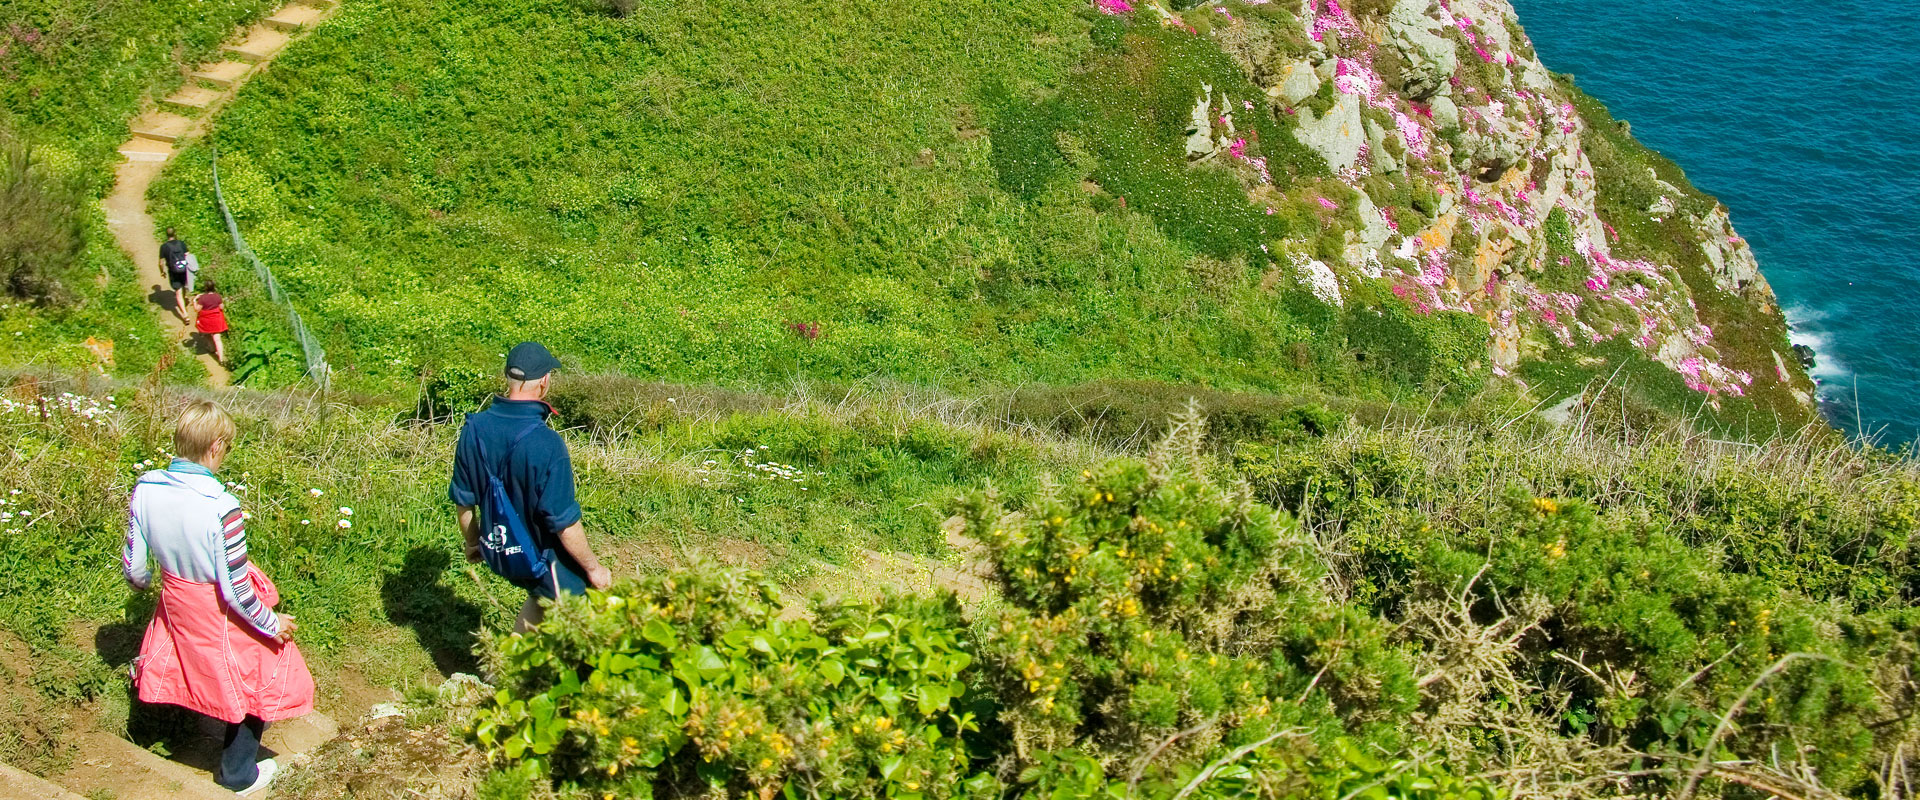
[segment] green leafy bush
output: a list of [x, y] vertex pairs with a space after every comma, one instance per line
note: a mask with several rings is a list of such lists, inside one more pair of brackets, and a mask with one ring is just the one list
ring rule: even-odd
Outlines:
[[884, 599], [877, 604], [822, 600], [807, 613], [784, 613], [777, 589], [750, 574], [695, 566], [562, 601], [532, 634], [496, 638], [488, 651], [501, 688], [475, 719], [474, 738], [503, 775], [544, 774], [564, 790], [641, 797], [711, 793], [793, 797], [1018, 797], [1048, 798], [1341, 796], [1492, 799], [1494, 790], [1421, 758], [1381, 758], [1400, 743], [1391, 721], [1412, 707], [1411, 670], [1378, 622], [1327, 595], [1318, 552], [1287, 517], [1200, 476], [1195, 421], [1190, 417], [1153, 461], [1119, 460], [1083, 474], [1072, 486], [1044, 489], [1024, 512], [1008, 515], [990, 491], [965, 498], [961, 518], [986, 546], [1005, 600], [967, 619], [953, 596]]
[[990, 797], [995, 785], [989, 776], [972, 774], [961, 735], [976, 728], [962, 678], [973, 658], [961, 648], [958, 610], [954, 603], [896, 598], [874, 606], [846, 603], [821, 607], [815, 619], [782, 619], [777, 589], [736, 572], [694, 569], [563, 602], [538, 635], [502, 639], [495, 669], [504, 677], [496, 700], [476, 718], [474, 736], [481, 746], [508, 762], [529, 760], [563, 784], [642, 799], [674, 786], [703, 786], [735, 796], [792, 786], [813, 796]]
[[[1834, 787], [1859, 783], [1871, 769], [1872, 725], [1885, 717], [1866, 664], [1856, 663], [1850, 637], [1832, 635], [1832, 615], [1755, 577], [1725, 571], [1708, 554], [1659, 529], [1619, 518], [1602, 520], [1588, 504], [1509, 493], [1478, 533], [1449, 543], [1456, 550], [1433, 557], [1430, 577], [1466, 574], [1486, 563], [1481, 602], [1509, 609], [1540, 601], [1547, 606], [1536, 635], [1522, 640], [1520, 651], [1534, 662], [1542, 684], [1568, 687], [1571, 709], [1591, 711], [1580, 717], [1580, 733], [1646, 751], [1685, 753], [1718, 746], [1740, 757], [1764, 758], [1783, 741], [1811, 749], [1805, 759]], [[1732, 707], [1749, 685], [1765, 677], [1758, 700], [1745, 706], [1740, 729], [1714, 740], [1720, 710]], [[1792, 668], [1772, 677], [1768, 669], [1788, 654], [1799, 654]], [[1614, 677], [1614, 684], [1589, 679], [1588, 673]]]

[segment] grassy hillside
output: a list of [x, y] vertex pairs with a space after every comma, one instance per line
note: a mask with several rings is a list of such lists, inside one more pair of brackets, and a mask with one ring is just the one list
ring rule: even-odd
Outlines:
[[[1263, 290], [1261, 240], [1319, 231], [1318, 185], [1311, 154], [1300, 155], [1298, 196], [1269, 218], [1221, 172], [1187, 170], [1178, 133], [1202, 80], [1264, 103], [1241, 70], [1206, 40], [1141, 24], [1123, 40], [1066, 3], [644, 4], [623, 20], [553, 0], [475, 5], [386, 0], [354, 4], [248, 87], [216, 132], [233, 207], [256, 249], [274, 266], [350, 378], [372, 388], [410, 385], [419, 367], [490, 362], [502, 345], [536, 332], [582, 365], [680, 381], [767, 384], [795, 375], [837, 380], [877, 375], [950, 386], [1138, 377], [1268, 389], [1319, 381], [1380, 395], [1469, 374], [1459, 354], [1429, 355], [1427, 338], [1455, 335], [1423, 318], [1405, 335], [1415, 363], [1403, 375], [1354, 360], [1351, 346], [1393, 351], [1403, 343], [1343, 335], [1342, 320], [1288, 282]], [[155, 195], [164, 212], [207, 240], [217, 221], [207, 206], [205, 147], [180, 160]], [[1099, 130], [1092, 113], [1107, 115], [1112, 135], [1084, 142], [1084, 164], [1062, 164], [1054, 145]], [[1052, 118], [1027, 103], [1063, 86], [1082, 86]], [[1277, 123], [1266, 140], [1290, 141]]]
[[[53, 291], [24, 291], [12, 284], [0, 306], [0, 364], [74, 369], [95, 364], [94, 356], [81, 345], [89, 337], [112, 342], [116, 375], [144, 375], [165, 362], [176, 380], [193, 381], [204, 377], [192, 359], [172, 358], [180, 352], [146, 310], [148, 287], [139, 286], [132, 266], [115, 246], [96, 202], [112, 184], [117, 146], [127, 138], [127, 123], [146, 103], [180, 86], [187, 66], [209, 59], [238, 26], [259, 16], [272, 5], [262, 0], [165, 0], [84, 4], [57, 0], [8, 0], [0, 3], [0, 146], [27, 151], [34, 178], [54, 187], [54, 202], [15, 205], [18, 197], [8, 198], [0, 247], [15, 249], [39, 231], [76, 229], [80, 246], [46, 265]], [[7, 166], [0, 178], [9, 185], [21, 177]]]

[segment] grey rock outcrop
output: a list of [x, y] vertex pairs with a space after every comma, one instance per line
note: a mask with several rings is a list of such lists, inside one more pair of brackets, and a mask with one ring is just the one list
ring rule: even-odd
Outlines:
[[1406, 66], [1399, 76], [1398, 90], [1412, 100], [1423, 100], [1445, 91], [1449, 86], [1449, 79], [1458, 68], [1458, 55], [1454, 43], [1440, 35], [1437, 21], [1430, 11], [1430, 0], [1400, 0], [1388, 14], [1386, 25], [1389, 39], [1405, 61]]
[[1289, 106], [1295, 106], [1317, 93], [1320, 87], [1320, 80], [1311, 61], [1301, 60], [1282, 65], [1278, 70], [1278, 80], [1268, 91], [1269, 97], [1283, 102]]
[[1716, 207], [1713, 211], [1696, 221], [1695, 226], [1700, 235], [1700, 246], [1709, 262], [1714, 281], [1722, 290], [1737, 293], [1763, 288], [1771, 296], [1771, 289], [1761, 272], [1750, 246], [1733, 232], [1729, 215], [1725, 207]]
[[1323, 115], [1315, 116], [1310, 109], [1301, 108], [1298, 114], [1299, 124], [1293, 133], [1296, 139], [1322, 157], [1334, 169], [1351, 168], [1357, 161], [1366, 139], [1361, 113], [1361, 100], [1357, 95], [1335, 94], [1335, 104]]
[[1450, 96], [1442, 94], [1432, 98], [1430, 106], [1436, 126], [1441, 130], [1455, 130], [1460, 128], [1460, 111], [1457, 105]]
[[1203, 84], [1204, 93], [1197, 100], [1191, 115], [1191, 122], [1187, 131], [1186, 154], [1189, 160], [1196, 160], [1205, 158], [1215, 153], [1215, 144], [1212, 133], [1212, 86]]

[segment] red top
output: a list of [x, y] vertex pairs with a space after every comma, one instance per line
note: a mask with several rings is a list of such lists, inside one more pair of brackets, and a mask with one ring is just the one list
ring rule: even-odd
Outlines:
[[199, 332], [208, 334], [223, 333], [228, 330], [228, 324], [224, 313], [222, 296], [215, 291], [199, 295], [195, 301], [199, 308], [196, 327]]

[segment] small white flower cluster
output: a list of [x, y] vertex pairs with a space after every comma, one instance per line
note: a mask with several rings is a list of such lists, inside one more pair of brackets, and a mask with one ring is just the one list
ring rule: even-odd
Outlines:
[[[28, 509], [17, 509], [20, 501], [8, 499], [20, 495], [22, 490], [14, 489], [9, 492], [9, 498], [0, 498], [0, 507], [11, 505], [17, 507], [13, 510], [0, 510], [0, 523], [8, 524], [7, 533], [20, 533], [23, 529], [15, 525], [23, 526], [31, 524], [36, 515], [35, 511]], [[51, 511], [39, 512], [39, 517], [43, 519], [51, 515]]]
[[[801, 491], [806, 491], [810, 488], [804, 485], [810, 473], [803, 468], [770, 460], [758, 461], [770, 447], [762, 445], [756, 448], [752, 446], [738, 454], [738, 460], [744, 472], [734, 472], [722, 466], [715, 460], [710, 459], [694, 472], [701, 476], [702, 484], [710, 484], [714, 477], [740, 477], [777, 482], [782, 481], [798, 485]], [[824, 471], [814, 471], [811, 476], [826, 476]]]
[[336, 526], [340, 529], [344, 530], [352, 528], [352, 523], [350, 518], [354, 513], [352, 508], [344, 506], [338, 508], [338, 512], [341, 518], [337, 521]]
[[43, 412], [50, 416], [61, 415], [72, 417], [83, 427], [104, 427], [108, 422], [108, 418], [118, 411], [117, 401], [110, 397], [104, 402], [95, 398], [66, 393], [55, 396], [41, 396], [32, 401], [24, 402], [0, 395], [0, 415], [11, 416], [19, 415], [37, 417]]

